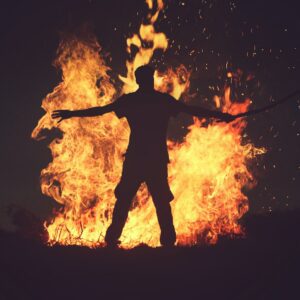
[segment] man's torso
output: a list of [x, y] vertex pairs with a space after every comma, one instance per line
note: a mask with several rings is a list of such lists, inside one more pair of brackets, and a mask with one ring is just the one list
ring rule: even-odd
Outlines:
[[170, 96], [153, 90], [148, 92], [137, 91], [137, 92], [125, 95], [120, 98], [116, 101], [116, 109], [115, 111], [118, 117], [126, 117], [131, 131], [128, 148], [126, 153], [126, 157], [138, 160], [150, 160], [164, 162], [168, 162], [169, 160], [166, 142], [168, 123], [170, 117], [178, 113], [179, 106], [176, 100]]

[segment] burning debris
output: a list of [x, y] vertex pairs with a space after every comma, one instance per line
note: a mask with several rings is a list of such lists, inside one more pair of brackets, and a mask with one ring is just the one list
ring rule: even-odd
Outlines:
[[[49, 244], [59, 243], [66, 245], [74, 244], [95, 247], [103, 245], [105, 232], [110, 222], [115, 199], [113, 191], [119, 180], [121, 173], [123, 157], [128, 141], [129, 129], [126, 121], [120, 120], [112, 113], [97, 118], [71, 119], [58, 124], [51, 117], [51, 111], [62, 109], [76, 110], [108, 104], [115, 99], [117, 91], [108, 74], [110, 70], [101, 54], [101, 48], [95, 37], [89, 35], [85, 40], [71, 36], [61, 41], [55, 65], [62, 70], [63, 81], [43, 100], [42, 107], [46, 112], [32, 133], [33, 139], [41, 138], [42, 133], [57, 128], [63, 133], [62, 138], [55, 138], [49, 145], [54, 160], [41, 172], [41, 188], [43, 193], [49, 196], [62, 205], [61, 210], [56, 212], [50, 222], [45, 224], [49, 237]], [[182, 143], [170, 140], [168, 142], [171, 161], [169, 168], [169, 182], [175, 199], [172, 203], [174, 222], [177, 234], [177, 243], [181, 245], [189, 245], [201, 242], [216, 243], [219, 235], [228, 235], [243, 234], [243, 230], [237, 221], [248, 211], [248, 200], [242, 191], [244, 187], [253, 186], [254, 179], [247, 167], [248, 162], [265, 151], [241, 140], [247, 121], [240, 119], [230, 124], [216, 123], [203, 127], [203, 122], [195, 119]], [[163, 0], [158, 0], [155, 8], [151, 0], [146, 0], [150, 11], [145, 24], [141, 24], [139, 33], [127, 39], [127, 51], [133, 58], [126, 62], [127, 74], [119, 77], [123, 83], [122, 93], [132, 92], [137, 89], [133, 72], [140, 66], [150, 62], [156, 49], [166, 51], [168, 47], [168, 39], [164, 33], [156, 32], [154, 25], [163, 7]], [[138, 192], [121, 238], [122, 246], [130, 248], [142, 243], [155, 247], [159, 245], [159, 230], [154, 207], [145, 184]], [[155, 74], [155, 88], [160, 91], [169, 93], [178, 99], [189, 91], [191, 73], [183, 64], [176, 68], [169, 68], [163, 72], [158, 70]], [[215, 102], [218, 108], [225, 112], [236, 114], [246, 112], [250, 104], [250, 98], [241, 103], [233, 103], [230, 98], [230, 87], [225, 87], [223, 96], [216, 95]]]

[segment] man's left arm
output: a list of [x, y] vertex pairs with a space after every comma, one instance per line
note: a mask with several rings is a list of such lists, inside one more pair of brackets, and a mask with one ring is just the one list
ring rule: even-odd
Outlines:
[[206, 109], [205, 108], [191, 105], [192, 106], [186, 105], [184, 105], [184, 112], [197, 117], [200, 118], [213, 118], [226, 122], [230, 122], [234, 120], [235, 118], [236, 117], [230, 114], [212, 110]]
[[226, 122], [230, 122], [234, 120], [235, 118], [236, 117], [230, 114], [212, 110], [206, 109], [202, 107], [192, 105], [188, 105], [182, 102], [180, 102], [172, 98], [173, 108], [173, 110], [177, 113], [181, 112], [189, 114], [199, 118], [213, 118]]

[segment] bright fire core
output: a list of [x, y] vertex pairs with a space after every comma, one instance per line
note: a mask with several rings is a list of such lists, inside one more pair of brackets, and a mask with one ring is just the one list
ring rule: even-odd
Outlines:
[[[73, 110], [105, 105], [114, 100], [119, 95], [109, 75], [110, 70], [101, 54], [101, 49], [95, 37], [90, 36], [84, 40], [70, 36], [60, 42], [55, 65], [62, 70], [62, 82], [43, 100], [42, 107], [46, 112], [32, 133], [33, 138], [42, 139], [48, 131], [57, 128], [64, 134], [53, 140], [49, 146], [54, 160], [41, 172], [41, 188], [43, 193], [49, 196], [62, 205], [61, 209], [55, 212], [51, 221], [45, 224], [49, 237], [48, 244], [81, 245], [95, 247], [103, 245], [105, 232], [111, 221], [112, 213], [115, 201], [114, 190], [120, 178], [124, 153], [128, 144], [129, 130], [126, 120], [119, 119], [112, 113], [97, 117], [68, 119], [60, 123], [51, 119], [51, 112], [58, 109], [68, 109]], [[248, 211], [248, 198], [242, 193], [242, 188], [253, 184], [253, 177], [246, 165], [257, 155], [263, 153], [265, 149], [258, 149], [254, 145], [242, 143], [242, 133], [246, 125], [245, 120], [237, 120], [230, 124], [214, 123], [204, 128], [201, 121], [195, 119], [182, 143], [168, 141], [171, 162], [169, 166], [169, 182], [175, 198], [172, 202], [172, 209], [177, 236], [177, 245], [190, 245], [202, 242], [215, 243], [220, 235], [234, 235], [244, 233], [237, 221]], [[153, 3], [148, 0], [149, 14], [145, 23], [141, 25], [138, 33], [127, 39], [127, 51], [133, 58], [126, 62], [127, 70], [126, 77], [119, 76], [123, 84], [121, 94], [137, 90], [134, 75], [136, 67], [149, 63], [156, 49], [167, 50], [168, 40], [164, 33], [156, 32], [154, 25], [163, 7], [162, 0]], [[154, 247], [159, 245], [160, 232], [153, 203], [145, 185], [142, 185], [133, 201], [131, 210], [121, 238], [122, 246], [128, 248], [144, 243]], [[170, 67], [166, 72], [155, 72], [155, 89], [169, 93], [177, 99], [189, 90], [189, 71], [182, 65], [174, 69]], [[227, 86], [222, 97], [214, 96], [217, 109], [235, 114], [246, 111], [251, 100], [240, 103], [232, 103], [230, 99], [230, 90]]]

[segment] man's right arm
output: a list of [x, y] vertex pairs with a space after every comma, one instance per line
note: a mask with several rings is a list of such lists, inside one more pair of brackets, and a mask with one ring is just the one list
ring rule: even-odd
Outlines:
[[59, 122], [63, 120], [63, 119], [67, 119], [73, 117], [88, 117], [99, 116], [112, 111], [114, 110], [114, 103], [113, 103], [100, 107], [95, 107], [87, 109], [79, 110], [56, 110], [51, 114], [52, 118], [60, 118]]
[[112, 103], [109, 104], [104, 106], [94, 107], [86, 109], [80, 110], [56, 110], [51, 114], [52, 118], [57, 119], [55, 118], [60, 118], [59, 122], [63, 121], [62, 120], [74, 117], [89, 117], [100, 116], [106, 113], [108, 113], [114, 111], [116, 112], [123, 108], [122, 107], [122, 101], [119, 100], [124, 97], [122, 95], [122, 97], [118, 99]]

